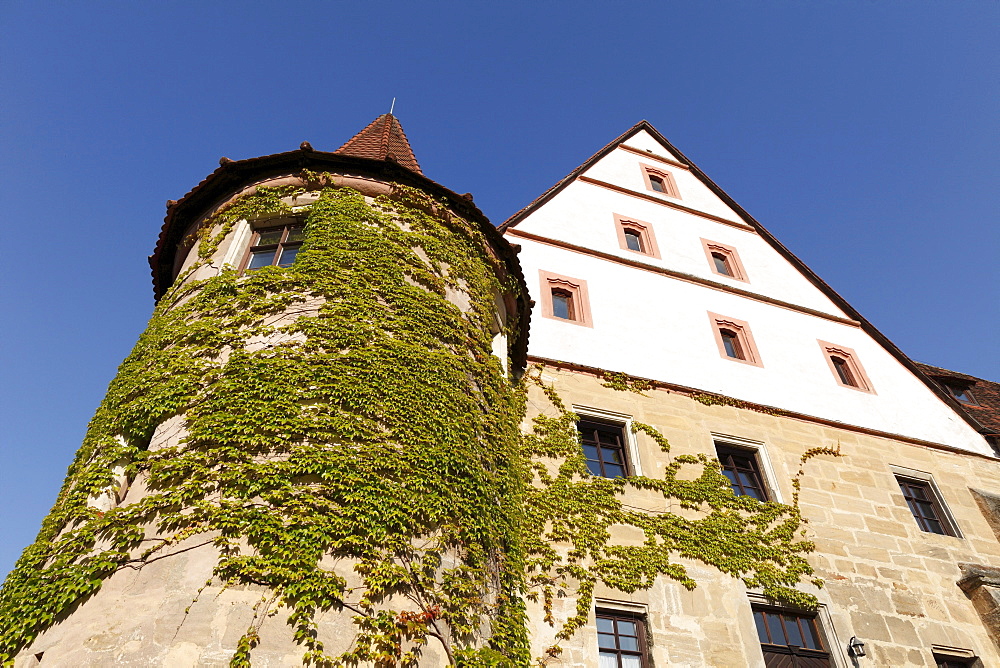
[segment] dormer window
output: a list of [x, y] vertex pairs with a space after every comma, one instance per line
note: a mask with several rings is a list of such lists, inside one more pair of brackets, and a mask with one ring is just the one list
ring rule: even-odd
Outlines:
[[673, 176], [670, 172], [660, 168], [649, 165], [642, 164], [642, 173], [647, 189], [660, 194], [675, 198], [680, 199], [680, 194]]
[[977, 405], [978, 403], [973, 396], [969, 386], [955, 382], [941, 381], [940, 382], [944, 389], [957, 401], [964, 404]]
[[275, 225], [255, 230], [245, 259], [242, 267], [244, 271], [251, 271], [267, 266], [289, 267], [293, 264], [304, 238], [304, 224], [296, 220], [291, 220], [282, 225]]

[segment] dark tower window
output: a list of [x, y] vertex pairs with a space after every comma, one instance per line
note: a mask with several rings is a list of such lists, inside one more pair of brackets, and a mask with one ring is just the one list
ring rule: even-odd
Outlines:
[[288, 267], [293, 264], [303, 240], [304, 223], [293, 222], [281, 226], [269, 227], [255, 231], [251, 246], [244, 264], [245, 270], [249, 271], [268, 266]]
[[623, 426], [619, 424], [588, 419], [580, 421], [577, 426], [589, 470], [593, 475], [602, 477], [613, 478], [624, 477], [628, 474], [625, 452], [625, 436]]

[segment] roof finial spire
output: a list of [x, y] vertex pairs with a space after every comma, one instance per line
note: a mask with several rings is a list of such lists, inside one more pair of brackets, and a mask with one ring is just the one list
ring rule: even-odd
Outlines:
[[423, 174], [399, 122], [391, 112], [387, 114], [382, 114], [337, 150], [335, 153], [377, 160], [389, 160], [419, 174]]
[[390, 108], [389, 115], [391, 115], [393, 114], [394, 106], [396, 99], [397, 98], [393, 97], [392, 102]]

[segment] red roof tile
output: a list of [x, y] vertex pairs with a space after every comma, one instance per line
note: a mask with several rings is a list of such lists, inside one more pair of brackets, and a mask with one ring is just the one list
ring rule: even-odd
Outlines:
[[392, 114], [384, 114], [378, 117], [333, 153], [377, 160], [391, 160], [421, 175], [421, 170], [412, 149], [398, 120]]
[[917, 367], [926, 374], [943, 386], [948, 385], [961, 389], [965, 389], [970, 392], [975, 403], [960, 403], [961, 408], [983, 425], [991, 435], [1000, 435], [1000, 383], [995, 382], [950, 370], [917, 362]]

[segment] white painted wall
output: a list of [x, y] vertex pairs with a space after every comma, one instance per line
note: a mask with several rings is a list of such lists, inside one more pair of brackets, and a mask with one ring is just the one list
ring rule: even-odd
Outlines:
[[[516, 236], [522, 231], [701, 277], [837, 316], [846, 315], [755, 232], [746, 231], [577, 180], [518, 224], [509, 240], [522, 246], [520, 261], [536, 304], [531, 323], [530, 354], [670, 382], [853, 425], [992, 454], [984, 439], [926, 386], [860, 328]], [[541, 316], [539, 269], [587, 281], [593, 328]], [[720, 357], [708, 311], [748, 322], [760, 353], [763, 368]], [[837, 384], [817, 339], [854, 349], [877, 394], [869, 394]], [[646, 192], [639, 164], [647, 159], [619, 148], [598, 162], [586, 174], [625, 188]], [[653, 226], [662, 260], [619, 248], [613, 213], [643, 220]], [[740, 219], [687, 170], [673, 169], [685, 205], [736, 221]], [[700, 238], [736, 247], [748, 275], [749, 284], [712, 273]], [[667, 150], [643, 131], [625, 143], [665, 155]]]
[[[544, 317], [537, 303], [532, 315], [529, 354], [666, 381], [827, 419], [991, 454], [986, 442], [930, 390], [860, 328], [836, 322], [523, 239], [515, 239], [523, 247], [519, 257], [531, 292], [539, 303], [539, 269], [587, 280], [593, 328]], [[714, 338], [708, 312], [748, 321], [764, 367], [756, 367], [722, 358]], [[838, 385], [818, 343], [819, 339], [854, 349], [874, 388], [874, 395]]]
[[[842, 317], [845, 315], [830, 299], [804, 277], [762, 238], [754, 232], [746, 231], [577, 180], [516, 226], [515, 230], [532, 233], [637, 261], [686, 273]], [[652, 226], [662, 260], [620, 248], [613, 213], [645, 221]], [[701, 238], [731, 246], [737, 250], [748, 276], [749, 283], [713, 274], [701, 242]], [[640, 156], [619, 151], [623, 155], [633, 157], [637, 175]], [[522, 243], [512, 235], [511, 242]]]

